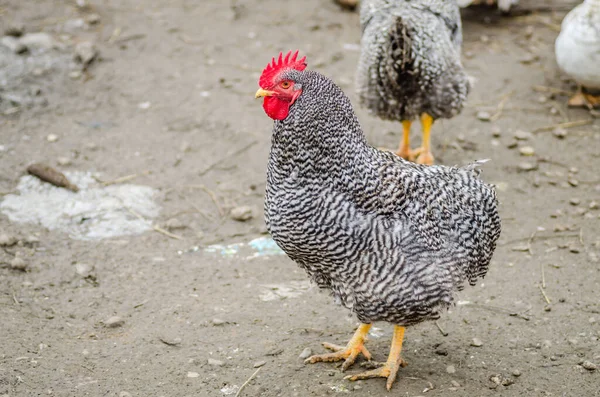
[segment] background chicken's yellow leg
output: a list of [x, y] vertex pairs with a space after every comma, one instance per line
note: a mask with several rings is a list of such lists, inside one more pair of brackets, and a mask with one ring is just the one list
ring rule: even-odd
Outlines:
[[334, 351], [334, 353], [325, 354], [312, 356], [305, 360], [305, 363], [328, 362], [345, 359], [342, 369], [343, 372], [352, 365], [359, 353], [363, 354], [367, 360], [371, 360], [371, 355], [364, 346], [365, 341], [372, 324], [361, 324], [358, 328], [353, 336], [345, 347], [324, 342], [323, 346], [328, 349]]
[[412, 161], [412, 154], [410, 148], [410, 130], [412, 121], [408, 120], [402, 120], [403, 130], [403, 136], [397, 152], [395, 153], [404, 159]]
[[400, 357], [402, 349], [405, 328], [401, 326], [395, 326], [391, 347], [387, 362], [382, 367], [355, 375], [347, 376], [346, 379], [352, 380], [352, 381], [377, 377], [383, 377], [387, 378], [386, 385], [388, 391], [390, 390], [395, 380], [399, 367], [403, 367], [407, 365], [405, 361]]
[[420, 164], [432, 165], [434, 162], [434, 158], [431, 152], [430, 143], [430, 136], [431, 128], [435, 119], [428, 114], [424, 112], [421, 116], [422, 132], [422, 147], [416, 150], [415, 153], [418, 153], [418, 158], [417, 156], [416, 162]]

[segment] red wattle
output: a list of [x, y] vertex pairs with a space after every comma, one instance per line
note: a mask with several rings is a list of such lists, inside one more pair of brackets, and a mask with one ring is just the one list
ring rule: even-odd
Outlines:
[[275, 96], [265, 96], [263, 103], [263, 108], [269, 117], [275, 120], [284, 120], [288, 116], [289, 112], [290, 102], [282, 100]]

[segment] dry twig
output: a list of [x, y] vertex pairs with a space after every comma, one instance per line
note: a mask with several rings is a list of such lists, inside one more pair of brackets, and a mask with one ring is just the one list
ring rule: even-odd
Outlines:
[[550, 299], [549, 299], [541, 285], [538, 285], [539, 288], [543, 296], [547, 303], [548, 304], [552, 303], [551, 302]]
[[224, 216], [224, 212], [218, 201], [215, 193], [204, 185], [188, 185], [188, 187], [192, 188], [196, 188], [200, 189], [204, 191], [208, 194], [215, 205], [216, 206], [220, 216]]
[[240, 388], [236, 394], [235, 397], [239, 397], [240, 396], [242, 391], [247, 384], [256, 376], [259, 371], [260, 371], [261, 367], [259, 367], [245, 382]]
[[[165, 235], [169, 237], [174, 238], [180, 240], [182, 239], [182, 237], [169, 232], [166, 230], [156, 225], [152, 224], [152, 227], [155, 231]], [[141, 215], [135, 211], [131, 209], [126, 207], [127, 211], [137, 217], [141, 220], [146, 221], [146, 219]]]
[[531, 319], [529, 317], [511, 310], [501, 307], [489, 305], [472, 303], [467, 303], [466, 305], [498, 312], [502, 312], [508, 314], [509, 316], [516, 317], [520, 318], [526, 321], [528, 321]]
[[550, 131], [558, 128], [562, 128], [564, 129], [582, 126], [594, 123], [594, 119], [582, 119], [584, 120], [579, 120], [556, 124], [537, 128], [537, 129], [533, 130], [533, 134], [534, 133], [545, 131]]
[[542, 261], [541, 263], [541, 268], [542, 284], [542, 288], [546, 288], [545, 275], [544, 265]]
[[435, 321], [435, 324], [443, 336], [445, 337], [449, 335], [441, 326], [439, 323], [439, 321]]
[[244, 152], [259, 142], [255, 140], [248, 144], [228, 154], [222, 158], [213, 163], [208, 166], [203, 170], [199, 172], [198, 176], [202, 176], [204, 175], [231, 157], [236, 156]]
[[503, 111], [505, 105], [508, 100], [514, 93], [514, 91], [511, 91], [503, 96], [499, 104], [497, 105], [497, 109], [495, 114], [490, 117], [490, 121], [496, 121], [501, 115]]
[[101, 181], [101, 184], [106, 187], [114, 184], [118, 184], [122, 183], [127, 182], [136, 178], [140, 175], [138, 174], [133, 174], [125, 176], [113, 180], [111, 181]]

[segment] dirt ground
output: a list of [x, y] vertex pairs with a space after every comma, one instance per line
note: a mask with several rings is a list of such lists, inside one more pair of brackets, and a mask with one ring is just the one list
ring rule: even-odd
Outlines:
[[[62, 47], [18, 56], [0, 45], [0, 63], [5, 73], [0, 92], [0, 193], [12, 195], [28, 164], [42, 160], [64, 171], [95, 171], [108, 181], [135, 174], [128, 182], [158, 188], [161, 212], [155, 223], [182, 238], [177, 239], [158, 232], [93, 241], [71, 240], [66, 233], [51, 232], [35, 224], [17, 224], [0, 214], [0, 233], [20, 242], [0, 248], [0, 396], [233, 396], [253, 374], [240, 396], [317, 396], [343, 394], [381, 396], [600, 396], [600, 370], [585, 369], [600, 362], [600, 208], [600, 121], [585, 109], [567, 109], [565, 93], [575, 88], [556, 68], [552, 46], [564, 11], [507, 17], [473, 8], [464, 11], [464, 65], [475, 81], [468, 107], [457, 118], [436, 123], [432, 134], [438, 163], [453, 165], [491, 157], [482, 177], [498, 186], [504, 230], [486, 280], [460, 294], [459, 304], [438, 322], [446, 336], [431, 322], [407, 330], [404, 357], [409, 362], [390, 393], [381, 379], [350, 383], [335, 364], [304, 365], [299, 355], [307, 348], [322, 353], [321, 341], [345, 344], [358, 322], [307, 283], [305, 274], [283, 255], [253, 255], [249, 248], [206, 251], [209, 245], [247, 242], [265, 234], [262, 208], [271, 122], [253, 96], [261, 70], [277, 52], [299, 48], [311, 67], [333, 78], [357, 104], [352, 88], [360, 33], [357, 13], [342, 11], [329, 0], [134, 1], [96, 0], [83, 9], [70, 0], [0, 0], [0, 31], [22, 23], [27, 32], [49, 32]], [[371, 144], [392, 147], [399, 141], [400, 125], [382, 122], [356, 109]], [[391, 335], [390, 324], [376, 324], [368, 343], [376, 361], [386, 359]], [[81, 41], [94, 41], [100, 56], [84, 71], [72, 60], [73, 46]], [[244, 223], [230, 219], [229, 211], [237, 206], [251, 206], [255, 216]], [[25, 271], [9, 267], [16, 255], [25, 260]], [[557, 131], [556, 125], [580, 120], [584, 123]], [[522, 156], [522, 147], [534, 148], [533, 156]]]

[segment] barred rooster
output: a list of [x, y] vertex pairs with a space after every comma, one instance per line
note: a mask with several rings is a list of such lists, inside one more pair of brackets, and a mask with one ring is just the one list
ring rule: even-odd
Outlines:
[[392, 345], [387, 362], [381, 368], [348, 377], [352, 380], [386, 376], [389, 391], [400, 366], [406, 365], [400, 356], [405, 326], [439, 318], [441, 312], [453, 303], [455, 293], [467, 281], [472, 285], [486, 273], [500, 233], [500, 221], [495, 190], [478, 178], [478, 162], [462, 168], [417, 165], [392, 154], [369, 146], [348, 98], [330, 79], [306, 68], [305, 57], [301, 59], [291, 52], [269, 63], [260, 77], [256, 98], [264, 98], [263, 107], [267, 115], [275, 120], [268, 166], [265, 205], [265, 220], [272, 237], [291, 259], [298, 263], [319, 287], [329, 290], [336, 301], [352, 311], [362, 324], [345, 347], [324, 343], [333, 353], [313, 356], [307, 359], [307, 363], [344, 360], [343, 371], [351, 366], [361, 352], [368, 360], [372, 357], [363, 344], [373, 321], [385, 321], [395, 325]]
[[[361, 104], [374, 114], [385, 120], [401, 121], [403, 126], [403, 137], [396, 153], [403, 158], [423, 164], [433, 164], [434, 160], [430, 146], [430, 130], [435, 119], [455, 117], [461, 110], [469, 92], [469, 82], [461, 63], [462, 28], [459, 9], [455, 0], [362, 0], [360, 10], [360, 18], [362, 30], [361, 51], [357, 73], [357, 91]], [[422, 127], [422, 146], [414, 151], [410, 149], [410, 129], [412, 121], [420, 117]]]

